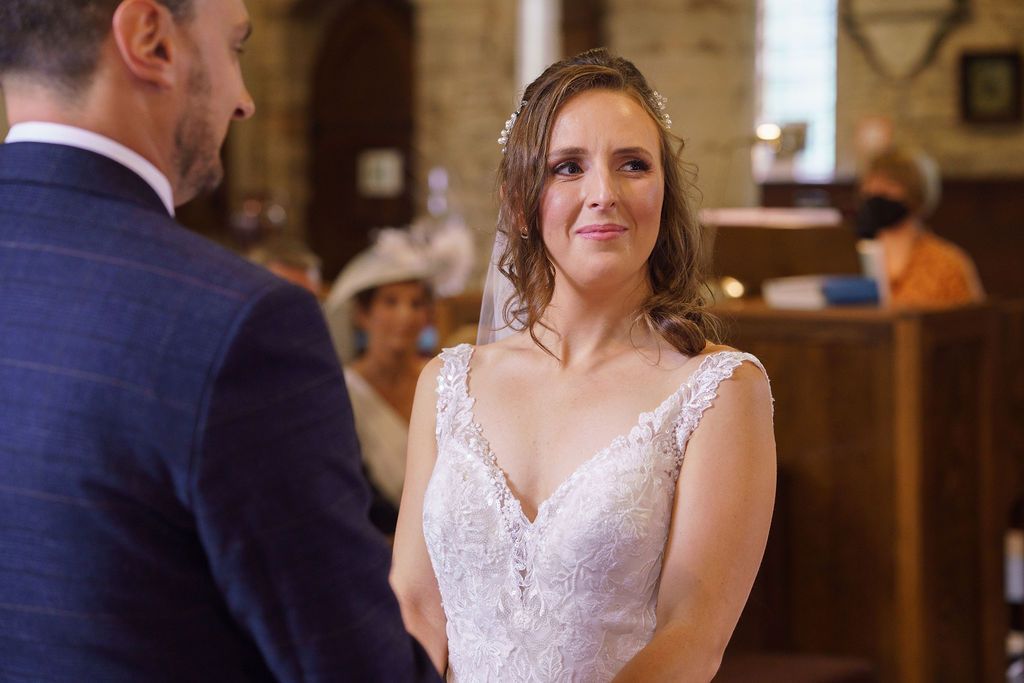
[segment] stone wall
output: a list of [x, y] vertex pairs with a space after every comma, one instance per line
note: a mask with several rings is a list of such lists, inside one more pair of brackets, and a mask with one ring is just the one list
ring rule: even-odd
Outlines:
[[749, 141], [754, 124], [757, 0], [609, 0], [606, 31], [611, 49], [634, 62], [645, 74], [653, 86], [668, 98], [668, 110], [673, 120], [673, 131], [687, 141], [686, 159], [698, 168], [698, 188], [703, 195], [703, 207], [749, 206], [757, 199], [750, 167]]
[[[746, 140], [753, 125], [756, 0], [701, 1], [657, 0], [615, 0], [606, 3], [606, 34], [611, 49], [634, 61], [668, 100], [675, 131], [687, 141], [686, 159], [699, 168], [698, 186], [706, 206], [746, 205], [755, 199]], [[417, 160], [422, 178], [428, 166], [441, 165], [452, 175], [452, 204], [480, 234], [481, 254], [489, 250], [495, 217], [494, 174], [501, 153], [494, 140], [518, 100], [515, 81], [515, 3], [507, 0], [417, 0]]]
[[[430, 167], [446, 167], [450, 176], [450, 205], [478, 232], [481, 254], [489, 253], [495, 219], [494, 174], [501, 152], [495, 140], [514, 103], [514, 36], [515, 5], [505, 0], [416, 0], [414, 32], [416, 37], [414, 179], [425, 179]], [[234, 126], [229, 145], [233, 203], [248, 194], [269, 194], [289, 208], [290, 228], [302, 237], [309, 198], [309, 149], [308, 108], [313, 65], [332, 18], [345, 2], [320, 3], [321, 10], [294, 12], [295, 0], [250, 0], [249, 6], [256, 28], [242, 68], [257, 104], [256, 118]], [[417, 186], [417, 209], [424, 209], [425, 187]]]
[[[755, 0], [615, 0], [607, 2], [606, 33], [611, 48], [636, 62], [668, 99], [675, 131], [688, 141], [687, 159], [698, 165], [705, 205], [747, 204], [754, 195], [743, 141], [753, 121]], [[415, 0], [416, 72], [416, 109], [415, 178], [425, 178], [430, 167], [445, 166], [451, 177], [451, 204], [480, 234], [481, 250], [488, 251], [496, 213], [494, 174], [501, 152], [495, 140], [517, 100], [515, 77], [515, 3], [510, 0]], [[296, 0], [248, 0], [255, 29], [243, 61], [244, 75], [258, 107], [255, 119], [233, 124], [228, 146], [231, 204], [236, 206], [243, 196], [268, 194], [288, 207], [291, 227], [299, 236], [303, 235], [308, 198], [308, 104], [313, 63], [331, 17], [345, 2], [300, 3]]]
[[[754, 195], [745, 142], [753, 120], [755, 0], [615, 0], [607, 3], [606, 33], [611, 48], [636, 62], [668, 99], [675, 132], [687, 140], [686, 159], [699, 167], [698, 185], [706, 205], [748, 204]], [[423, 179], [434, 165], [446, 168], [450, 175], [450, 205], [477, 231], [482, 275], [491, 244], [496, 214], [495, 171], [501, 154], [495, 139], [519, 98], [515, 81], [516, 3], [510, 0], [415, 0], [416, 74], [416, 119], [413, 178]], [[230, 206], [237, 207], [247, 195], [269, 196], [289, 209], [289, 229], [303, 238], [309, 195], [309, 151], [308, 108], [313, 64], [334, 13], [344, 6], [344, 0], [317, 3], [294, 0], [248, 0], [255, 29], [243, 61], [243, 71], [257, 106], [256, 117], [233, 125], [228, 144]]]
[[968, 20], [954, 29], [942, 45], [933, 63], [915, 77], [902, 81], [883, 77], [872, 68], [861, 49], [845, 30], [840, 29], [838, 50], [837, 163], [840, 176], [855, 174], [857, 162], [854, 133], [858, 121], [868, 115], [882, 115], [892, 119], [896, 141], [920, 148], [935, 157], [945, 174], [968, 177], [1024, 175], [1024, 125], [980, 126], [962, 123], [959, 110], [960, 84], [959, 66], [961, 53], [966, 50], [1024, 49], [1024, 3], [1019, 0], [971, 0]]
[[[755, 92], [756, 0], [606, 0], [605, 34], [612, 49], [635, 62], [668, 99], [675, 132], [688, 142], [686, 158], [697, 166], [704, 206], [745, 205], [755, 197], [746, 141], [754, 118]], [[451, 203], [479, 233], [483, 251], [489, 243], [495, 216], [494, 173], [500, 154], [495, 138], [517, 100], [514, 81], [515, 3], [511, 0], [414, 0], [416, 48], [416, 119], [414, 177], [422, 179], [433, 165], [447, 168], [451, 177]], [[841, 175], [855, 172], [854, 127], [866, 115], [884, 115], [892, 118], [898, 139], [931, 152], [948, 174], [977, 176], [1024, 175], [1024, 126], [976, 127], [959, 121], [959, 56], [966, 49], [1024, 48], [1024, 4], [1017, 0], [972, 0], [969, 21], [955, 29], [928, 68], [909, 81], [892, 81], [875, 72], [851, 37], [841, 29], [838, 48], [838, 161]], [[251, 194], [269, 194], [289, 208], [292, 228], [302, 236], [308, 199], [308, 105], [312, 66], [331, 18], [345, 1], [248, 0], [256, 29], [242, 66], [257, 105], [257, 117], [234, 125], [229, 139], [230, 191], [233, 204]], [[0, 133], [6, 129], [0, 104]]]
[[289, 229], [304, 237], [306, 211], [309, 197], [308, 170], [308, 102], [311, 85], [312, 64], [322, 38], [322, 27], [329, 25], [329, 9], [316, 13], [299, 14], [294, 11], [296, 0], [251, 0], [247, 3], [255, 27], [243, 61], [243, 72], [257, 108], [254, 119], [233, 124], [228, 143], [231, 204], [236, 207], [243, 197], [255, 195], [266, 196], [286, 207], [289, 213]]
[[415, 161], [419, 178], [425, 178], [430, 167], [441, 166], [450, 172], [450, 207], [463, 216], [469, 226], [477, 232], [482, 265], [490, 252], [496, 218], [495, 173], [501, 155], [496, 140], [518, 99], [515, 80], [515, 36], [516, 4], [508, 0], [416, 0], [415, 27], [417, 59], [415, 77], [416, 99]]

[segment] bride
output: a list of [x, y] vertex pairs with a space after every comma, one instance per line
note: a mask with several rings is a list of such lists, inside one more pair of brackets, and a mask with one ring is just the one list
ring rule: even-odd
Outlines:
[[408, 461], [391, 577], [407, 626], [451, 681], [708, 681], [713, 677], [748, 596], [763, 554], [773, 508], [776, 470], [770, 389], [756, 358], [707, 341], [713, 330], [700, 298], [700, 233], [689, 209], [677, 143], [661, 98], [631, 63], [598, 49], [555, 64], [526, 89], [520, 109], [506, 126], [499, 176], [499, 267], [514, 289], [507, 307], [498, 306], [510, 333], [493, 344], [446, 349], [421, 374], [411, 421]]

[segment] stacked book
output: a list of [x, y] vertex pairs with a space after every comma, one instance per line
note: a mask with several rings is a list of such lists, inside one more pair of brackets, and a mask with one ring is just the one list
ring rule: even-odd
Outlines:
[[820, 309], [832, 305], [877, 305], [879, 301], [879, 290], [875, 279], [857, 276], [842, 276], [814, 275], [768, 279], [762, 283], [762, 293], [767, 303], [775, 308]]

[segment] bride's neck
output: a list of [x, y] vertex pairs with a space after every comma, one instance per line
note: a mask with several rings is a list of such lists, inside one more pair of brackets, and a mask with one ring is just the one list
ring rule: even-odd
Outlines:
[[537, 330], [539, 340], [558, 357], [563, 368], [572, 365], [589, 365], [595, 360], [618, 352], [627, 347], [631, 349], [649, 342], [650, 334], [645, 327], [634, 325], [636, 312], [650, 293], [650, 285], [645, 276], [632, 282], [603, 291], [567, 284], [560, 286], [557, 280], [551, 301]]

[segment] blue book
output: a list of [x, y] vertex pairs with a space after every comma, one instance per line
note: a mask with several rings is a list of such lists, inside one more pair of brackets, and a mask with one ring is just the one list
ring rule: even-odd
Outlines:
[[877, 305], [880, 299], [878, 285], [874, 279], [858, 276], [831, 276], [824, 278], [822, 284], [822, 290], [828, 305]]

